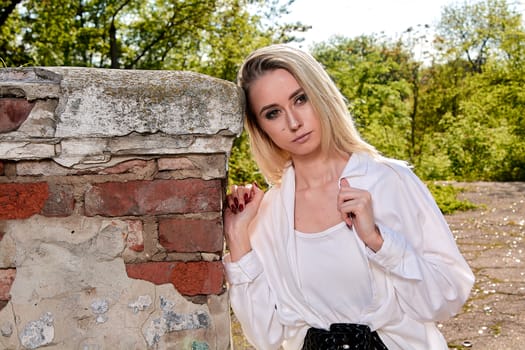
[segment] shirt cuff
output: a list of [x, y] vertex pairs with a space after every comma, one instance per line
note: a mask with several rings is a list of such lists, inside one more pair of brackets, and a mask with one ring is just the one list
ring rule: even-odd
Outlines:
[[384, 241], [382, 247], [375, 254], [371, 249], [367, 248], [367, 254], [370, 260], [374, 262], [386, 270], [405, 279], [420, 280], [423, 278], [419, 269], [419, 264], [412, 248], [404, 236], [384, 226], [377, 224]]
[[223, 262], [229, 283], [233, 285], [246, 283], [250, 283], [258, 276], [263, 272], [263, 267], [254, 251], [252, 250], [246, 254], [239, 260], [236, 262], [231, 262], [229, 254], [226, 254], [223, 259]]
[[401, 261], [406, 249], [406, 241], [402, 236], [384, 226], [377, 224], [379, 230], [383, 239], [383, 243], [381, 247], [377, 252], [373, 252], [370, 248], [367, 249], [367, 253], [369, 258], [386, 269], [391, 270], [398, 266]]

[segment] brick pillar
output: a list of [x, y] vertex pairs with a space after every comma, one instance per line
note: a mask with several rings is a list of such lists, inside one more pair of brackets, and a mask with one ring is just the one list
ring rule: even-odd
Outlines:
[[222, 208], [227, 181], [227, 161], [233, 140], [242, 129], [242, 97], [234, 84], [191, 72], [110, 70], [62, 67], [48, 68], [0, 69], [0, 329], [0, 348], [36, 348], [46, 346], [53, 348], [200, 349], [229, 349], [229, 310], [221, 261], [223, 246]]

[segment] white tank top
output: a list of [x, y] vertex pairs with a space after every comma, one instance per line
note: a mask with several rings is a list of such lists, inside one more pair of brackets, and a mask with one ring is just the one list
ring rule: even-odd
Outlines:
[[299, 270], [299, 282], [307, 303], [330, 323], [358, 323], [362, 313], [372, 301], [372, 290], [367, 257], [359, 246], [361, 242], [354, 232], [347, 226], [344, 221], [324, 231], [317, 233], [303, 233], [295, 230]]

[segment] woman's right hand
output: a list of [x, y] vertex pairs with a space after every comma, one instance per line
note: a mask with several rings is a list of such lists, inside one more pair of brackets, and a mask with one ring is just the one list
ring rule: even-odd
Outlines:
[[226, 239], [230, 253], [230, 257], [232, 262], [238, 261], [240, 259], [251, 250], [248, 227], [256, 215], [264, 194], [264, 192], [255, 184], [243, 185], [245, 186], [232, 185], [226, 199], [227, 206], [224, 215], [224, 228]]

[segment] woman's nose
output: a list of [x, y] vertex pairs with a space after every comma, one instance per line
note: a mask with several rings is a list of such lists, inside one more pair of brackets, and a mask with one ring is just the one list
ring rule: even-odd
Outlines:
[[293, 113], [291, 113], [291, 112], [287, 114], [287, 117], [288, 125], [291, 130], [295, 130], [299, 128], [302, 124], [300, 118]]

